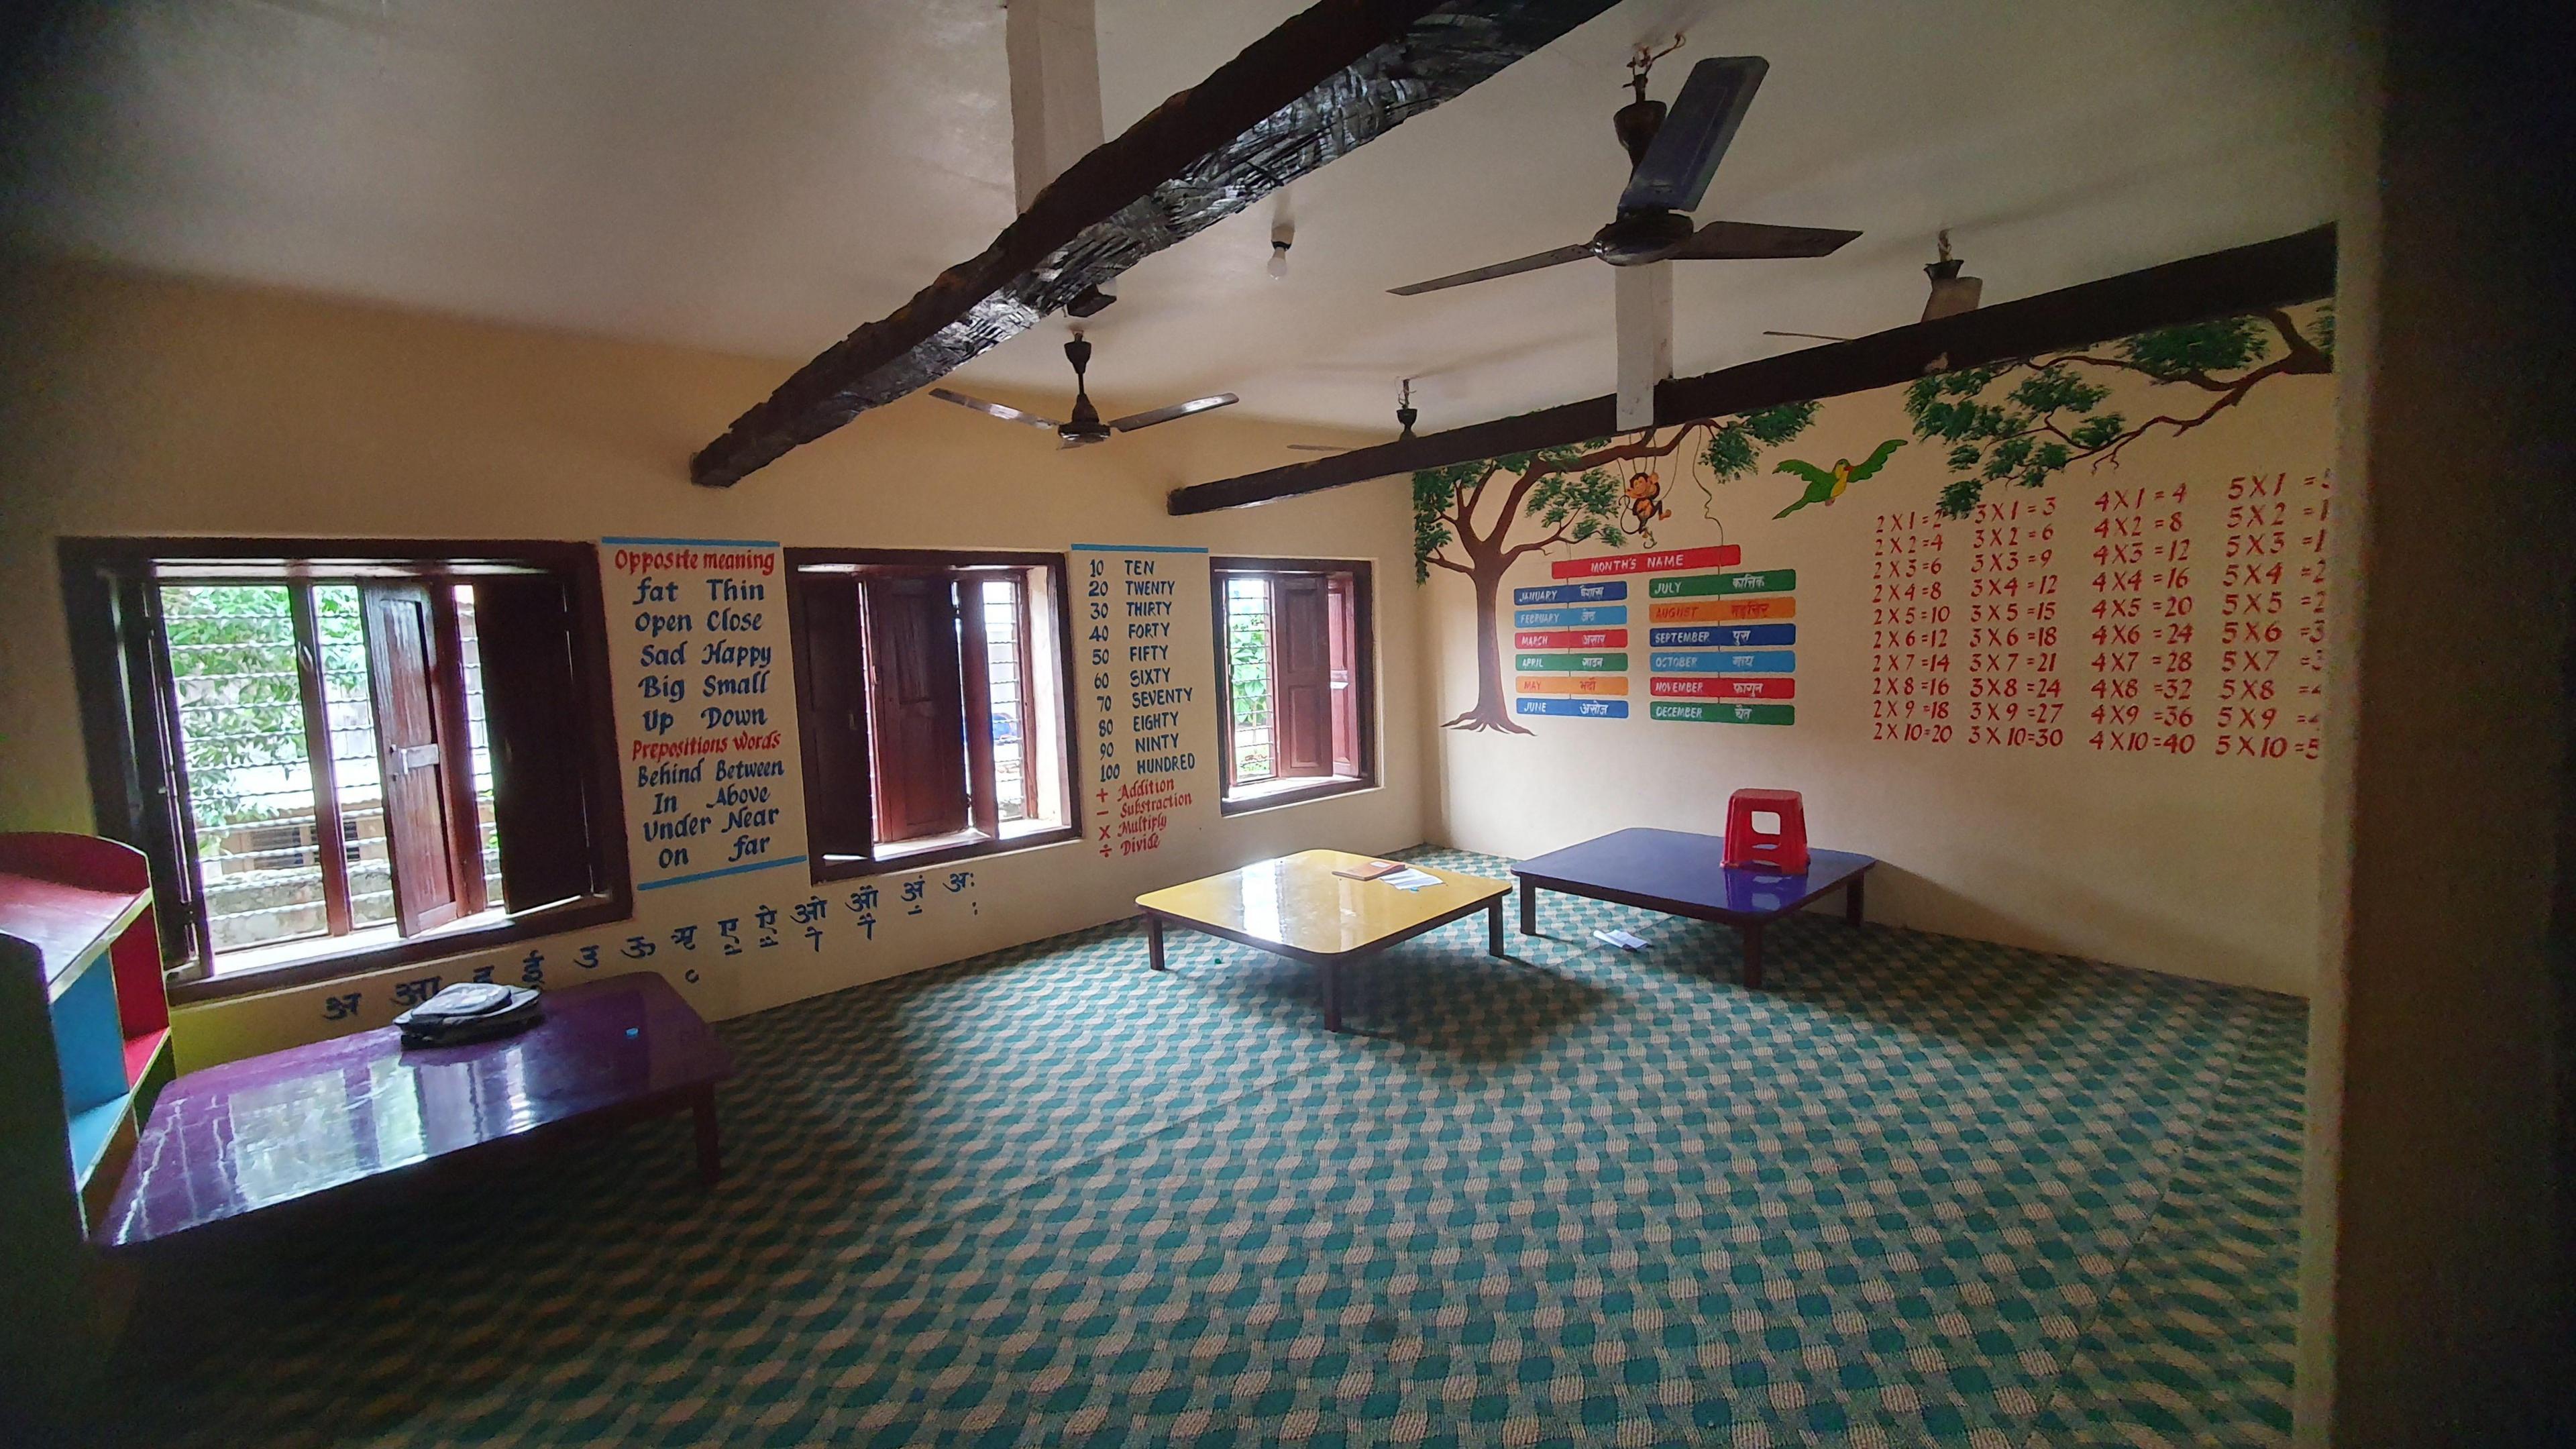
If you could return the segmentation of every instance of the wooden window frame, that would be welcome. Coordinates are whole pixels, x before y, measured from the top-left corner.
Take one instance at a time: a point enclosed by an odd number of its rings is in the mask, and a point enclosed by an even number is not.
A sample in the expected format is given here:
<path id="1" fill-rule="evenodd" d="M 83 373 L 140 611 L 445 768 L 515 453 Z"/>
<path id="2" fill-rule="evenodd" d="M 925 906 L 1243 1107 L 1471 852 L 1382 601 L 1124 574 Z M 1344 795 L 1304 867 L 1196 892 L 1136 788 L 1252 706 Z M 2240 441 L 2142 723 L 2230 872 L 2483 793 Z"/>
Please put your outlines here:
<path id="1" fill-rule="evenodd" d="M 1038 782 L 1041 774 L 1035 767 L 1033 744 L 1037 702 L 1033 694 L 1036 675 L 1033 641 L 1035 616 L 1024 578 L 1013 581 L 1017 594 L 1017 619 L 1015 635 L 1015 662 L 1021 765 L 1021 807 L 1023 820 L 1039 814 Z M 1066 681 L 1062 690 L 1069 698 L 1072 686 Z M 1070 755 L 1072 741 L 1068 738 L 1066 752 Z M 1069 761 L 1059 769 L 1070 770 Z"/>
<path id="2" fill-rule="evenodd" d="M 556 540 L 365 539 L 150 536 L 61 538 L 57 551 L 98 830 L 145 852 L 163 910 L 163 950 L 173 1003 L 208 1001 L 351 977 L 632 918 L 633 896 L 597 546 Z M 584 798 L 597 806 L 590 846 L 593 892 L 485 924 L 322 953 L 271 967 L 210 973 L 214 955 L 204 910 L 165 633 L 147 604 L 162 581 L 310 584 L 370 576 L 449 584 L 496 571 L 547 574 L 560 580 L 567 604 L 573 678 L 582 697 L 572 720 L 583 732 Z M 130 664 L 144 659 L 153 677 L 129 684 Z M 341 855 L 334 835 L 321 843 L 326 861 Z M 312 620 L 296 619 L 298 646 L 306 643 Z M 304 729 L 327 728 L 308 703 Z M 154 777 L 168 780 L 177 798 L 163 798 Z"/>
<path id="3" fill-rule="evenodd" d="M 1219 667 L 1217 672 L 1220 754 L 1220 800 L 1231 796 L 1244 785 L 1239 776 L 1239 754 L 1234 733 L 1237 726 L 1233 683 L 1231 638 L 1236 619 L 1230 579 L 1236 575 L 1211 571 L 1211 587 L 1216 596 L 1214 622 Z M 1261 581 L 1262 626 L 1265 636 L 1275 642 L 1277 624 L 1276 591 L 1265 574 L 1255 574 Z M 1264 701 L 1269 714 L 1273 758 L 1271 780 L 1277 779 L 1276 759 L 1279 725 L 1275 695 L 1275 667 L 1272 680 L 1265 681 Z"/>
<path id="4" fill-rule="evenodd" d="M 1373 568 L 1367 560 L 1214 556 L 1209 560 L 1221 773 L 1220 812 L 1226 815 L 1262 810 L 1375 788 L 1379 782 Z M 1354 775 L 1324 777 L 1309 785 L 1262 790 L 1259 794 L 1237 797 L 1235 785 L 1231 661 L 1227 646 L 1226 577 L 1241 574 L 1273 575 L 1290 574 L 1349 575 L 1352 580 L 1353 688 L 1358 769 Z M 1278 701 L 1273 700 L 1274 749 L 1279 728 Z"/>
<path id="5" fill-rule="evenodd" d="M 1000 833 L 996 803 L 984 792 L 972 792 L 970 828 L 985 837 L 948 846 L 879 855 L 874 836 L 873 802 L 863 790 L 854 808 L 845 802 L 836 813 L 807 804 L 809 874 L 815 883 L 902 873 L 962 860 L 1076 842 L 1082 838 L 1083 812 L 1073 754 L 1076 724 L 1074 629 L 1068 555 L 1041 551 L 791 547 L 783 550 L 797 678 L 800 746 L 809 783 L 823 773 L 815 755 L 820 736 L 808 723 L 818 707 L 816 692 L 823 669 L 852 667 L 852 662 L 824 660 L 810 652 L 818 631 L 808 625 L 809 576 L 847 577 L 862 571 L 934 573 L 969 579 L 979 572 L 1045 570 L 1051 580 L 1058 688 L 1056 741 L 1062 757 L 1053 768 L 1063 787 L 1064 822 L 1008 835 Z M 982 730 L 968 730 L 969 774 L 991 778 L 990 681 L 981 607 L 960 609 L 961 673 L 968 718 L 982 721 Z M 1028 693 L 1035 675 L 1036 601 L 1025 587 L 1020 593 L 1024 787 L 1034 793 L 1039 771 L 1034 730 L 1041 710 Z M 863 854 L 841 850 L 832 832 L 835 819 L 865 835 L 869 849 Z M 863 757 L 872 725 L 864 708 L 853 725 Z M 854 663 L 866 678 L 864 657 Z"/>

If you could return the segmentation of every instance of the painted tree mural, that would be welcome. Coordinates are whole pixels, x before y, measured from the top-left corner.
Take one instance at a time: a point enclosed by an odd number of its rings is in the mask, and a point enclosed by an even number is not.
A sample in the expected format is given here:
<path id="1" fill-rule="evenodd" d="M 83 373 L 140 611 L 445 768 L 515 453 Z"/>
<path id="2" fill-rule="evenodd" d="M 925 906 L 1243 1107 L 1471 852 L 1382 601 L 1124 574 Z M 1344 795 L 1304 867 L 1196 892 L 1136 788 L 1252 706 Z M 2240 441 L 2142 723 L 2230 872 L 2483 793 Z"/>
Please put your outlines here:
<path id="1" fill-rule="evenodd" d="M 1474 706 L 1443 724 L 1449 728 L 1531 734 L 1514 719 L 1504 681 L 1499 633 L 1500 597 L 1505 574 L 1522 556 L 1556 546 L 1592 542 L 1616 550 L 1633 536 L 1652 547 L 1654 522 L 1670 515 L 1663 484 L 1654 469 L 1619 466 L 1677 457 L 1693 460 L 1721 483 L 1740 479 L 1756 470 L 1764 450 L 1795 439 L 1813 422 L 1817 403 L 1785 405 L 1725 420 L 1694 420 L 1663 436 L 1654 431 L 1419 471 L 1413 478 L 1418 583 L 1436 567 L 1467 576 L 1475 592 L 1479 688 Z"/>
<path id="2" fill-rule="evenodd" d="M 1940 493 L 1939 512 L 1953 518 L 1969 516 L 1991 483 L 2037 488 L 2076 462 L 2116 466 L 2123 449 L 2161 427 L 2177 434 L 2195 429 L 2243 400 L 2250 391 L 2274 376 L 2332 372 L 2332 311 L 2322 311 L 2305 331 L 2285 311 L 2275 310 L 2142 333 L 2097 348 L 1937 374 L 1908 385 L 1904 405 L 1919 440 L 1948 444 L 1946 464 L 1953 477 Z M 2111 396 L 2105 378 L 2125 374 L 2145 377 L 2160 387 L 2183 389 L 2183 405 L 2133 424 L 2122 414 L 2095 411 Z"/>

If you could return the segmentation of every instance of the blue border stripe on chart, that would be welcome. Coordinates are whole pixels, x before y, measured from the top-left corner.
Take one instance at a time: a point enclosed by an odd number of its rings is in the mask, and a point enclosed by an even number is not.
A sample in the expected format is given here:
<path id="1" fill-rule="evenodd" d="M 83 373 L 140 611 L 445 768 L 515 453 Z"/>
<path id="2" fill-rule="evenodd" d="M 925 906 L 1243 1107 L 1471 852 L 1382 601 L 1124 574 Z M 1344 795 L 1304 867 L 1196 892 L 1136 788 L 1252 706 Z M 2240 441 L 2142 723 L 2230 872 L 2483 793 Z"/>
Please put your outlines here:
<path id="1" fill-rule="evenodd" d="M 1625 699 L 1605 699 L 1585 697 L 1550 697 L 1538 698 L 1523 696 L 1515 699 L 1515 713 L 1536 716 L 1543 715 L 1564 717 L 1625 719 L 1629 717 L 1629 704 Z"/>
<path id="2" fill-rule="evenodd" d="M 643 891 L 806 862 L 807 856 L 789 857 L 728 867 L 641 884 L 635 888 L 639 891 Z"/>
<path id="3" fill-rule="evenodd" d="M 603 537 L 599 542 L 615 545 L 730 547 L 743 548 L 780 548 L 779 542 L 720 539 L 649 538 L 640 537 Z"/>
<path id="4" fill-rule="evenodd" d="M 1094 551 L 1134 553 L 1204 554 L 1210 553 L 1209 548 L 1202 546 L 1170 546 L 1124 545 L 1076 543 L 1068 546 L 1073 551 Z"/>
<path id="5" fill-rule="evenodd" d="M 1547 604 L 1586 603 L 1627 600 L 1629 593 L 1627 580 L 1608 581 L 1580 582 L 1533 587 L 1515 588 L 1514 604 L 1520 606 Z"/>

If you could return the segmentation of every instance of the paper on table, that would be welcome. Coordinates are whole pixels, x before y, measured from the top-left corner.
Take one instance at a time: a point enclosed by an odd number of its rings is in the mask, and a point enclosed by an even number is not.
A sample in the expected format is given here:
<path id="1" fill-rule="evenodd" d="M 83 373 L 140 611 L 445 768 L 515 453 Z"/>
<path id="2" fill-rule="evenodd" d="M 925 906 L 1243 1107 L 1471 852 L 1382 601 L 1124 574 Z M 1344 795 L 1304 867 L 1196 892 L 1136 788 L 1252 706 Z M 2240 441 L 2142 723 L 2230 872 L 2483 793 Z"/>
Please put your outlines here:
<path id="1" fill-rule="evenodd" d="M 1411 867 L 1380 878 L 1383 882 L 1410 892 L 1441 883 L 1438 877 Z"/>

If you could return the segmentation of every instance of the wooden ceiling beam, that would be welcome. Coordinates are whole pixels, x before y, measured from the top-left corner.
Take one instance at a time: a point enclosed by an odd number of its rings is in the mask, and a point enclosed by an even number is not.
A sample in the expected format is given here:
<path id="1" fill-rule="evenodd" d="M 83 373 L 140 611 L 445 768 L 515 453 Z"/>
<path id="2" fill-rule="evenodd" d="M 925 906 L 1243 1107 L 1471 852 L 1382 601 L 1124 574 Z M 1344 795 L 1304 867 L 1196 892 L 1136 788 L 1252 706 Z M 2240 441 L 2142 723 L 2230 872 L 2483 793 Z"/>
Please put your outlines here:
<path id="1" fill-rule="evenodd" d="M 2330 297 L 2335 280 L 2335 228 L 2329 224 L 2302 233 L 2178 261 L 1843 342 L 1808 348 L 1700 375 L 1664 381 L 1655 390 L 1655 420 L 1660 427 L 1899 385 L 1931 373 L 2048 353 L 2160 328 Z M 1173 490 L 1168 512 L 1183 516 L 1274 501 L 1391 475 L 1607 437 L 1616 431 L 1616 396 L 1603 397 Z"/>
<path id="2" fill-rule="evenodd" d="M 1602 12 L 1616 0 L 1320 0 L 1066 169 L 979 255 L 952 267 L 888 317 L 863 326 L 804 366 L 692 458 L 693 482 L 726 487 L 795 447 L 838 429 L 860 413 L 925 386 L 1141 261 L 1463 92 Z"/>

